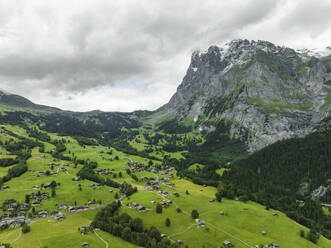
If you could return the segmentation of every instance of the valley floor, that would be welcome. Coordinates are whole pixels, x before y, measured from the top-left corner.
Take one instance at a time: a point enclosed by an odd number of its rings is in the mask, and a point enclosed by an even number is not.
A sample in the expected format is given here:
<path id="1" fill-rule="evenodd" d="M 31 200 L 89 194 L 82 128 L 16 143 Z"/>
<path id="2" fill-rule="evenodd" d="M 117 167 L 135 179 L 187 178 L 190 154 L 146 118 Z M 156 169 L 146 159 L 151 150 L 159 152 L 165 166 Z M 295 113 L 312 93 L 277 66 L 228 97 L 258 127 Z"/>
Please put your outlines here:
<path id="1" fill-rule="evenodd" d="M 172 168 L 173 177 L 165 180 L 170 184 L 160 183 L 160 189 L 164 192 L 168 192 L 167 196 L 161 194 L 155 190 L 146 189 L 143 181 L 135 181 L 126 171 L 129 161 L 147 164 L 150 160 L 142 157 L 125 154 L 111 147 L 112 154 L 108 154 L 109 148 L 101 146 L 80 146 L 75 139 L 68 137 L 60 137 L 55 134 L 50 134 L 53 140 L 64 138 L 67 142 L 65 155 L 74 155 L 83 160 L 87 159 L 98 162 L 98 169 L 108 169 L 118 176 L 121 171 L 122 177 L 106 175 L 101 176 L 109 177 L 118 182 L 126 181 L 138 188 L 138 192 L 129 197 L 122 199 L 121 212 L 127 212 L 130 216 L 142 218 L 146 227 L 155 226 L 172 241 L 182 240 L 184 244 L 191 248 L 212 247 L 219 247 L 226 239 L 237 247 L 252 247 L 259 244 L 269 244 L 275 241 L 280 247 L 299 248 L 331 248 L 331 241 L 321 237 L 316 245 L 299 236 L 300 230 L 304 230 L 307 234 L 308 229 L 299 225 L 291 220 L 282 213 L 271 209 L 267 211 L 263 205 L 252 202 L 243 202 L 224 199 L 220 202 L 210 200 L 215 198 L 216 188 L 197 185 L 187 180 L 177 178 L 176 173 Z M 21 203 L 25 201 L 26 195 L 38 191 L 31 188 L 50 183 L 53 179 L 59 184 L 56 190 L 56 195 L 41 202 L 40 206 L 35 207 L 36 213 L 44 209 L 49 213 L 54 210 L 58 210 L 67 214 L 63 221 L 58 221 L 51 217 L 41 218 L 34 222 L 30 223 L 31 231 L 26 234 L 21 234 L 21 228 L 9 229 L 0 231 L 0 243 L 9 243 L 15 248 L 36 248 L 81 247 L 83 242 L 88 242 L 89 247 L 133 248 L 138 246 L 131 244 L 100 230 L 96 230 L 85 235 L 80 234 L 78 229 L 90 223 L 100 207 L 109 202 L 114 201 L 117 189 L 106 186 L 90 187 L 94 182 L 86 180 L 73 181 L 82 165 L 75 166 L 67 161 L 55 161 L 49 153 L 41 153 L 35 147 L 28 162 L 28 172 L 4 184 L 10 188 L 0 192 L 0 204 L 11 197 Z M 71 206 L 86 206 L 86 211 L 68 214 L 68 210 L 60 210 L 58 206 L 62 203 Z M 163 172 L 140 171 L 134 174 L 140 179 L 144 177 L 165 178 Z M 191 212 L 195 208 L 199 213 L 199 218 L 205 222 L 205 227 L 197 227 L 196 222 L 191 216 Z M 161 214 L 155 212 L 156 203 L 169 199 L 172 203 L 164 208 Z M 58 171 L 57 175 L 40 175 L 40 171 L 50 170 L 49 163 L 57 163 L 53 171 Z M 26 137 L 26 132 L 22 128 L 10 126 L 5 127 Z M 133 202 L 143 205 L 148 211 L 140 212 L 135 208 L 130 207 Z M 45 142 L 46 152 L 55 149 L 52 144 Z M 170 218 L 171 224 L 168 228 L 165 224 L 165 218 Z M 89 201 L 96 202 L 87 209 Z M 1 168 L 0 173 L 5 174 L 5 169 Z M 52 195 L 49 189 L 42 190 Z M 182 212 L 178 213 L 177 208 L 181 208 Z M 154 165 L 161 162 L 154 160 Z M 5 212 L 1 209 L 0 216 Z M 78 190 L 80 185 L 83 190 Z M 33 210 L 29 209 L 28 214 Z"/>

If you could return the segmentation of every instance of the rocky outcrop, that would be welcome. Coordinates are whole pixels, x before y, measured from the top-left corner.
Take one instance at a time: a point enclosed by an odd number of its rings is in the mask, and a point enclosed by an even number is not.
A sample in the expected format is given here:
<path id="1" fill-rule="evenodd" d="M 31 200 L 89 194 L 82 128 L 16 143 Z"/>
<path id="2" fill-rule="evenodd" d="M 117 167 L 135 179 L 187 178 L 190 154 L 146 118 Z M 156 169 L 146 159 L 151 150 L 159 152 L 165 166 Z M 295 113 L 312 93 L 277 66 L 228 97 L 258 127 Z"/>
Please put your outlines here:
<path id="1" fill-rule="evenodd" d="M 244 137 L 250 151 L 258 150 L 278 140 L 294 137 L 301 137 L 313 131 L 314 125 L 330 114 L 331 104 L 331 56 L 314 57 L 307 50 L 300 52 L 290 48 L 277 46 L 267 41 L 234 40 L 221 47 L 212 46 L 205 52 L 194 52 L 191 59 L 191 63 L 183 80 L 169 102 L 162 109 L 168 112 L 176 112 L 178 120 L 183 120 L 187 118 L 192 118 L 196 121 L 202 117 L 208 119 L 215 117 L 232 121 L 231 134 L 237 138 L 243 138 L 238 130 L 244 128 L 248 130 L 249 135 Z M 204 128 L 202 124 L 200 130 Z"/>

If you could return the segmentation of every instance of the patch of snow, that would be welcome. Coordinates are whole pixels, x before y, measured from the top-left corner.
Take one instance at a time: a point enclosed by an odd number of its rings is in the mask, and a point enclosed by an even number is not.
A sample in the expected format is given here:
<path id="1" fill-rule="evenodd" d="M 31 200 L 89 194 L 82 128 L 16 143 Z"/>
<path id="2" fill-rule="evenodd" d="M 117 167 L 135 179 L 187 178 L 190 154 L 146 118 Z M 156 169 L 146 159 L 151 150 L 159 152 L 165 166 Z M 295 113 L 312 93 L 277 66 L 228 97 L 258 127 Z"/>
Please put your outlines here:
<path id="1" fill-rule="evenodd" d="M 296 49 L 296 53 L 297 52 L 303 56 L 305 57 L 309 56 L 309 57 L 313 56 L 318 58 L 323 57 L 330 55 L 331 55 L 331 47 L 329 46 L 323 49 L 319 49 L 317 48 L 309 49 L 305 48 L 301 49 Z"/>
<path id="2" fill-rule="evenodd" d="M 12 94 L 0 88 L 0 95 L 12 95 Z"/>

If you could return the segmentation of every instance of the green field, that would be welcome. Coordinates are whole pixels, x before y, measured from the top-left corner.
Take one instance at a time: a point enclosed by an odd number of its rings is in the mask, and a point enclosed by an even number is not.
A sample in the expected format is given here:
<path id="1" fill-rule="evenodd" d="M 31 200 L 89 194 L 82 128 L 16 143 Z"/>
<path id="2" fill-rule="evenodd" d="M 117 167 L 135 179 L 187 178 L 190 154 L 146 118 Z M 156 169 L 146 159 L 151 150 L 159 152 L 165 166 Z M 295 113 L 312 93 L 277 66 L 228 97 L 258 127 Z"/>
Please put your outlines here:
<path id="1" fill-rule="evenodd" d="M 299 225 L 280 212 L 271 209 L 267 211 L 263 205 L 252 202 L 245 202 L 223 199 L 222 202 L 212 201 L 215 197 L 216 188 L 197 185 L 186 179 L 179 179 L 173 169 L 174 178 L 167 181 L 176 185 L 172 187 L 161 184 L 161 189 L 169 193 L 168 197 L 161 196 L 157 191 L 147 191 L 144 187 L 145 182 L 135 181 L 126 172 L 130 160 L 147 165 L 150 159 L 138 156 L 128 155 L 115 149 L 99 145 L 93 146 L 81 146 L 73 137 L 61 137 L 54 133 L 50 135 L 52 141 L 65 139 L 66 150 L 63 155 L 84 160 L 94 161 L 98 163 L 98 169 L 109 169 L 118 176 L 121 171 L 122 177 L 110 175 L 101 175 L 105 178 L 109 177 L 118 182 L 127 181 L 138 188 L 138 192 L 129 197 L 123 199 L 120 212 L 125 212 L 134 217 L 142 218 L 146 227 L 155 226 L 172 241 L 182 240 L 184 244 L 194 248 L 207 247 L 219 247 L 224 240 L 229 240 L 237 247 L 252 247 L 259 244 L 277 243 L 282 247 L 296 248 L 331 247 L 331 241 L 321 237 L 316 245 L 299 236 L 299 232 L 304 229 L 307 234 L 308 229 Z M 0 192 L 0 204 L 9 198 L 14 198 L 20 203 L 24 202 L 26 195 L 36 191 L 31 187 L 47 184 L 54 180 L 59 184 L 56 189 L 56 195 L 42 202 L 39 207 L 35 207 L 35 211 L 45 210 L 49 212 L 58 208 L 59 204 L 64 203 L 70 206 L 79 205 L 86 206 L 89 201 L 95 201 L 94 209 L 79 213 L 70 214 L 62 221 L 57 221 L 52 218 L 44 218 L 30 224 L 31 232 L 22 235 L 20 228 L 0 231 L 0 242 L 11 243 L 14 248 L 45 247 L 81 247 L 82 242 L 88 242 L 90 247 L 106 247 L 105 243 L 93 232 L 82 236 L 77 229 L 91 222 L 99 207 L 114 200 L 117 189 L 106 186 L 101 186 L 93 189 L 89 186 L 95 182 L 87 180 L 76 181 L 72 180 L 83 165 L 75 167 L 74 163 L 67 161 L 56 161 L 50 153 L 40 153 L 37 146 L 32 151 L 32 157 L 27 160 L 28 171 L 19 177 L 13 178 L 4 184 L 10 188 Z M 100 237 L 111 247 L 118 248 L 130 247 L 138 247 L 100 230 L 95 230 Z M 173 201 L 168 208 L 163 208 L 162 214 L 157 214 L 155 210 L 156 206 L 152 201 L 159 202 L 164 199 Z M 140 171 L 134 174 L 140 179 L 143 177 L 164 178 L 161 172 Z M 197 227 L 195 220 L 191 218 L 191 212 L 194 208 L 198 211 L 201 219 L 206 223 L 206 227 Z M 5 125 L 6 129 L 17 134 L 22 137 L 28 137 L 27 131 L 20 127 Z M 130 140 L 131 145 L 144 150 L 147 142 L 140 134 L 136 137 L 141 141 Z M 127 206 L 133 202 L 141 204 L 151 210 L 143 213 Z M 58 171 L 57 175 L 44 175 L 38 176 L 39 172 L 51 171 L 47 163 L 56 163 L 52 171 Z M 45 141 L 45 152 L 55 151 L 55 146 Z M 193 164 L 189 169 L 195 171 L 199 167 L 203 169 L 203 164 Z M 1 139 L 6 140 L 12 138 L 9 134 L 1 133 Z M 4 176 L 10 167 L 0 169 L 0 176 Z M 174 157 L 182 157 L 181 152 L 168 153 Z M 170 218 L 171 223 L 169 227 L 165 226 L 165 218 Z M 1 156 L 11 156 L 2 147 Z M 152 160 L 154 166 L 161 165 L 162 161 Z M 221 168 L 215 172 L 221 174 L 227 169 Z M 51 189 L 40 190 L 45 191 L 51 195 Z M 150 153 L 157 157 L 157 150 Z M 0 208 L 0 216 L 5 211 Z M 177 212 L 176 208 L 180 208 L 182 212 Z M 80 183 L 82 190 L 78 190 Z M 279 216 L 273 217 L 276 212 Z M 267 235 L 262 235 L 263 230 Z M 178 197 L 173 193 L 179 193 Z M 62 172 L 61 168 L 67 169 Z"/>

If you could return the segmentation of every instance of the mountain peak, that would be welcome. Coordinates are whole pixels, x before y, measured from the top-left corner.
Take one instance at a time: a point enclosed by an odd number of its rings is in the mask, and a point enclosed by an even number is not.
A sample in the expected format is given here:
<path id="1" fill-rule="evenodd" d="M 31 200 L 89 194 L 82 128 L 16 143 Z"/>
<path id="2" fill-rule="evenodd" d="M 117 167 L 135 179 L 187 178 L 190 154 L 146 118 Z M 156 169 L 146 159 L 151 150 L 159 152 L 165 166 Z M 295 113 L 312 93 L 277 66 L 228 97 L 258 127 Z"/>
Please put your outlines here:
<path id="1" fill-rule="evenodd" d="M 12 95 L 12 94 L 0 88 L 0 96 L 5 95 Z"/>
<path id="2" fill-rule="evenodd" d="M 238 39 L 220 45 L 212 45 L 205 51 L 197 51 L 193 52 L 190 65 L 182 82 L 178 87 L 176 92 L 165 107 L 168 112 L 176 112 L 179 120 L 190 118 L 197 121 L 201 115 L 205 119 L 215 118 L 227 119 L 233 122 L 232 133 L 235 137 L 239 133 L 241 128 L 248 129 L 251 136 L 247 142 L 251 150 L 257 150 L 280 139 L 306 135 L 313 130 L 313 125 L 328 115 L 331 109 L 330 97 L 331 87 L 331 60 L 307 55 L 307 53 L 283 46 L 279 46 L 267 41 L 253 41 Z"/>

